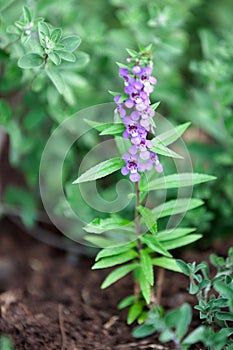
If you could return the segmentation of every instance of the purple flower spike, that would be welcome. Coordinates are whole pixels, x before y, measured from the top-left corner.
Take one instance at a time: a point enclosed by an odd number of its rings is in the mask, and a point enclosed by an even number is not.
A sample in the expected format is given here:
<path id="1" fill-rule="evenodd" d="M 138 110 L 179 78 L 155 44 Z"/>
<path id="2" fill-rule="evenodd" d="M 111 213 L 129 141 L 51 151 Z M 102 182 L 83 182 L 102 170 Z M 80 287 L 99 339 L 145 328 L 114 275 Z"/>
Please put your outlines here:
<path id="1" fill-rule="evenodd" d="M 127 59 L 128 67 L 121 67 L 119 70 L 119 75 L 124 79 L 124 95 L 119 94 L 113 99 L 117 105 L 115 112 L 115 117 L 120 116 L 125 127 L 125 129 L 122 136 L 130 141 L 129 153 L 124 154 L 122 158 L 125 162 L 125 166 L 120 170 L 124 176 L 129 175 L 130 180 L 137 183 L 140 179 L 140 174 L 147 170 L 150 171 L 154 167 L 159 174 L 164 170 L 156 153 L 151 151 L 153 145 L 151 141 L 147 139 L 149 131 L 150 132 L 154 133 L 152 118 L 155 116 L 155 110 L 151 107 L 150 94 L 154 89 L 157 82 L 156 78 L 152 76 L 152 62 L 148 53 L 141 52 L 137 57 L 130 57 Z M 122 96 L 124 96 L 124 101 L 119 102 Z"/>

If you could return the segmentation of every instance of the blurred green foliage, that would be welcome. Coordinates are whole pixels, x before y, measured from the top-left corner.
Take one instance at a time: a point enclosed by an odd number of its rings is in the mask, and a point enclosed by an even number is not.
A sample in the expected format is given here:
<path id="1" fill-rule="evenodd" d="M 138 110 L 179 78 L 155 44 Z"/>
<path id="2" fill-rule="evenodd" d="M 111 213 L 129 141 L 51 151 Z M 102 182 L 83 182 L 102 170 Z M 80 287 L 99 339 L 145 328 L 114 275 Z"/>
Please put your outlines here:
<path id="1" fill-rule="evenodd" d="M 0 123 L 9 135 L 11 144 L 10 155 L 12 165 L 20 169 L 24 174 L 30 199 L 19 200 L 21 193 L 10 189 L 6 192 L 4 200 L 13 205 L 17 204 L 23 207 L 23 213 L 28 212 L 27 207 L 36 208 L 41 207 L 38 182 L 40 158 L 47 140 L 57 125 L 77 111 L 94 104 L 112 101 L 112 97 L 108 94 L 108 90 L 119 91 L 120 83 L 115 62 L 124 60 L 125 48 L 137 49 L 139 44 L 146 45 L 153 43 L 154 64 L 154 73 L 158 80 L 158 84 L 152 95 L 152 99 L 162 101 L 159 112 L 170 119 L 175 125 L 182 121 L 192 121 L 193 125 L 204 136 L 206 141 L 202 142 L 195 132 L 187 137 L 187 144 L 193 160 L 195 171 L 207 172 L 218 177 L 216 182 L 203 185 L 201 189 L 195 190 L 195 197 L 199 196 L 207 201 L 208 210 L 202 208 L 188 215 L 186 219 L 207 233 L 207 239 L 229 233 L 232 227 L 233 193 L 232 171 L 233 167 L 233 140 L 232 95 L 233 85 L 232 72 L 233 41 L 232 34 L 232 0 L 213 1 L 201 0 L 159 0 L 155 1 L 139 0 L 101 0 L 97 1 L 55 0 L 21 1 L 11 0 L 0 0 L 0 76 L 1 80 L 0 103 Z M 59 68 L 56 56 L 50 66 L 63 75 L 64 90 L 60 91 L 56 83 L 57 79 L 36 67 L 31 69 L 21 69 L 17 63 L 22 56 L 33 51 L 30 41 L 20 39 L 16 31 L 12 33 L 12 25 L 21 18 L 24 5 L 29 7 L 33 18 L 42 18 L 54 28 L 62 28 L 64 36 L 77 35 L 82 39 L 80 50 L 75 51 L 77 62 L 63 62 Z M 64 183 L 72 183 L 79 161 L 75 150 L 69 154 L 69 161 L 65 163 L 64 176 Z M 32 224 L 35 214 L 32 208 L 24 220 L 26 224 Z M 88 145 L 83 141 L 79 147 L 79 158 L 85 154 Z M 67 185 L 67 198 L 74 202 L 74 189 Z M 64 213 L 64 203 L 59 203 L 55 211 Z M 75 205 L 80 206 L 79 199 L 75 198 Z"/>

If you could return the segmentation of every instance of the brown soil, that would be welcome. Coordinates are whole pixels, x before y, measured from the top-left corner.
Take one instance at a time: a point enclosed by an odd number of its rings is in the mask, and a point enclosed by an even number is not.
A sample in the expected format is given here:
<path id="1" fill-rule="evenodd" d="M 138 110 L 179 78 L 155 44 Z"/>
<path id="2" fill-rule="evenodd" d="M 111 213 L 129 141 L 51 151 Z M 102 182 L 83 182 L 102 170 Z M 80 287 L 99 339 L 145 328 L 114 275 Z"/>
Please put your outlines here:
<path id="1" fill-rule="evenodd" d="M 9 335 L 13 340 L 16 350 L 73 350 L 152 349 L 173 349 L 172 345 L 166 347 L 158 342 L 157 334 L 142 340 L 136 340 L 131 335 L 132 328 L 136 325 L 129 327 L 125 324 L 126 312 L 117 310 L 117 304 L 124 297 L 132 293 L 132 282 L 129 278 L 125 278 L 106 290 L 100 290 L 100 285 L 108 271 L 100 270 L 91 271 L 92 259 L 83 257 L 79 258 L 40 242 L 34 239 L 6 219 L 0 222 L 0 236 L 1 242 L 0 253 L 0 334 Z M 186 291 L 188 280 L 183 276 L 176 273 L 166 272 L 166 280 L 161 304 L 167 309 L 175 307 L 185 302 L 194 302 Z M 194 252 L 190 252 L 182 258 L 190 261 L 194 260 L 199 261 L 207 259 L 210 252 L 203 253 L 198 255 Z M 222 253 L 226 253 L 230 243 L 224 246 Z M 202 349 L 196 346 L 192 349 Z M 197 322 L 194 318 L 193 325 Z M 220 250 L 215 248 L 216 253 Z"/>

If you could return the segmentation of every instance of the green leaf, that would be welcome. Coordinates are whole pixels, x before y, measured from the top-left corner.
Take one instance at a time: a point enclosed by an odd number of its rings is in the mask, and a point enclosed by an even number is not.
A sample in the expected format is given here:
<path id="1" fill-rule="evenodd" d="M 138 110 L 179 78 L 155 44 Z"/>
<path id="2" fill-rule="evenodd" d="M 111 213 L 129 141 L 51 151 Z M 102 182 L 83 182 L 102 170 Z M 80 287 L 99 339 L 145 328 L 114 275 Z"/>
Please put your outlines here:
<path id="1" fill-rule="evenodd" d="M 145 250 L 141 250 L 140 253 L 140 265 L 148 282 L 149 282 L 152 287 L 154 283 L 154 275 L 152 261 L 150 256 Z"/>
<path id="2" fill-rule="evenodd" d="M 139 277 L 139 282 L 142 294 L 147 304 L 150 304 L 151 291 L 149 282 L 148 282 L 146 277 L 142 269 L 143 268 L 140 268 Z"/>
<path id="3" fill-rule="evenodd" d="M 89 62 L 90 61 L 90 57 L 87 53 L 80 51 L 79 51 L 75 54 L 76 56 L 76 60 L 74 64 L 74 68 L 77 69 L 81 69 L 86 66 Z"/>
<path id="4" fill-rule="evenodd" d="M 20 68 L 27 69 L 36 68 L 41 66 L 44 62 L 44 58 L 38 54 L 34 53 L 29 53 L 21 57 L 18 61 L 18 65 Z"/>
<path id="5" fill-rule="evenodd" d="M 0 350 L 14 350 L 12 342 L 7 336 L 3 335 L 1 335 L 0 338 Z"/>
<path id="6" fill-rule="evenodd" d="M 64 60 L 70 62 L 75 62 L 76 60 L 76 56 L 72 53 L 68 51 L 59 51 L 61 50 L 57 51 L 57 52 L 62 60 Z"/>
<path id="7" fill-rule="evenodd" d="M 202 235 L 200 234 L 190 234 L 190 235 L 183 237 L 172 240 L 166 241 L 163 242 L 163 247 L 168 250 L 176 249 L 176 248 L 184 246 L 192 243 L 196 241 L 201 238 L 202 238 Z"/>
<path id="8" fill-rule="evenodd" d="M 125 126 L 121 123 L 115 123 L 105 128 L 100 134 L 101 136 L 104 135 L 119 135 L 119 134 L 121 135 L 125 129 Z"/>
<path id="9" fill-rule="evenodd" d="M 101 250 L 97 255 L 95 259 L 95 261 L 97 261 L 102 258 L 120 254 L 126 252 L 132 248 L 136 246 L 136 242 L 131 242 L 133 243 L 126 244 L 122 246 L 110 248 L 106 248 Z"/>
<path id="10" fill-rule="evenodd" d="M 115 135 L 122 134 L 125 128 L 123 124 L 121 123 L 103 123 L 90 120 L 86 119 L 84 119 L 86 123 L 95 129 L 101 132 L 100 135 Z"/>
<path id="11" fill-rule="evenodd" d="M 152 151 L 165 156 L 175 158 L 183 159 L 184 158 L 175 152 L 166 147 L 165 145 L 158 141 L 157 137 L 151 140 L 153 145 L 153 147 L 151 149 Z"/>
<path id="12" fill-rule="evenodd" d="M 109 90 L 108 89 L 109 94 L 110 94 L 115 97 L 115 96 L 120 95 L 121 95 L 121 92 L 116 92 Z"/>
<path id="13" fill-rule="evenodd" d="M 216 318 L 219 320 L 226 321 L 233 321 L 233 313 L 227 312 L 217 312 L 216 314 Z"/>
<path id="14" fill-rule="evenodd" d="M 98 164 L 87 171 L 83 174 L 76 180 L 72 183 L 75 184 L 90 181 L 96 180 L 100 178 L 104 177 L 118 170 L 123 167 L 125 163 L 120 157 L 116 157 L 105 161 Z"/>
<path id="15" fill-rule="evenodd" d="M 195 284 L 195 283 L 192 279 L 190 282 L 189 289 L 189 293 L 192 295 L 197 294 L 199 290 L 199 286 Z"/>
<path id="16" fill-rule="evenodd" d="M 75 51 L 79 46 L 81 44 L 81 40 L 79 36 L 72 35 L 74 36 L 68 36 L 63 38 L 60 42 L 64 45 L 64 49 L 71 52 Z"/>
<path id="17" fill-rule="evenodd" d="M 106 128 L 108 128 L 112 126 L 114 124 L 110 123 L 98 122 L 92 120 L 86 119 L 84 119 L 85 122 L 92 127 L 97 130 L 101 132 L 102 131 Z"/>
<path id="18" fill-rule="evenodd" d="M 186 228 L 180 227 L 182 228 L 178 228 L 167 230 L 162 231 L 158 232 L 158 236 L 157 237 L 160 242 L 165 241 L 167 241 L 179 238 L 185 236 L 190 233 L 195 231 L 197 229 L 193 228 Z"/>
<path id="19" fill-rule="evenodd" d="M 186 263 L 183 261 L 179 259 L 180 260 L 176 260 L 176 262 L 178 266 L 182 272 L 183 273 L 188 276 L 190 275 L 190 270 Z"/>
<path id="20" fill-rule="evenodd" d="M 180 199 L 171 200 L 160 205 L 153 209 L 152 212 L 155 216 L 155 218 L 160 218 L 168 216 L 173 215 L 179 214 L 198 207 L 204 204 L 203 200 L 192 198 L 193 199 L 187 198 L 178 198 Z"/>
<path id="21" fill-rule="evenodd" d="M 62 35 L 62 30 L 60 28 L 56 28 L 56 30 L 55 28 L 51 34 L 51 37 L 50 38 L 52 41 L 56 43 L 59 42 L 60 39 Z"/>
<path id="22" fill-rule="evenodd" d="M 41 35 L 41 33 L 43 33 L 45 37 L 46 36 L 50 37 L 50 31 L 49 27 L 47 23 L 43 21 L 42 21 L 38 23 L 38 29 L 40 38 L 42 38 Z"/>
<path id="23" fill-rule="evenodd" d="M 142 303 L 139 302 L 134 304 L 130 307 L 128 314 L 127 321 L 128 326 L 129 325 L 131 324 L 139 317 L 143 310 L 143 306 Z"/>
<path id="24" fill-rule="evenodd" d="M 21 34 L 21 32 L 16 25 L 10 25 L 6 28 L 6 32 L 10 34 L 14 34 L 19 35 Z"/>
<path id="25" fill-rule="evenodd" d="M 64 94 L 65 90 L 65 85 L 62 76 L 58 70 L 54 68 L 49 68 L 45 70 L 48 76 L 56 88 L 58 92 L 62 95 Z"/>
<path id="26" fill-rule="evenodd" d="M 48 56 L 51 61 L 56 65 L 59 65 L 61 63 L 61 59 L 59 55 L 58 54 L 54 52 L 50 52 L 49 54 L 48 52 Z"/>
<path id="27" fill-rule="evenodd" d="M 129 295 L 131 296 L 128 296 L 122 300 L 121 301 L 118 305 L 117 308 L 120 310 L 129 306 L 133 304 L 134 304 L 135 300 L 135 296 L 133 295 Z"/>
<path id="28" fill-rule="evenodd" d="M 159 135 L 157 137 L 159 144 L 161 141 L 163 145 L 166 146 L 167 146 L 171 144 L 181 137 L 181 136 L 191 124 L 190 122 L 187 122 L 178 126 L 173 129 L 170 129 L 170 130 Z"/>
<path id="29" fill-rule="evenodd" d="M 149 234 L 144 234 L 139 237 L 140 241 L 145 244 L 151 249 L 155 252 L 159 253 L 165 256 L 172 257 L 172 255 L 165 249 L 163 245 L 161 245 L 159 241 L 153 235 Z"/>
<path id="30" fill-rule="evenodd" d="M 179 309 L 179 317 L 180 318 L 176 319 L 176 331 L 175 331 L 177 338 L 181 341 L 183 337 L 186 333 L 189 327 L 192 317 L 192 313 L 190 305 L 186 303 L 184 303 Z"/>
<path id="31" fill-rule="evenodd" d="M 29 9 L 27 6 L 23 6 L 23 14 L 24 20 L 26 23 L 30 23 L 32 21 L 32 17 Z"/>
<path id="32" fill-rule="evenodd" d="M 130 272 L 134 270 L 134 269 L 138 267 L 138 263 L 133 263 L 131 264 L 125 265 L 118 268 L 113 271 L 108 275 L 104 281 L 101 286 L 102 289 L 104 289 L 108 287 L 117 281 L 122 278 Z"/>
<path id="33" fill-rule="evenodd" d="M 142 218 L 146 225 L 149 231 L 152 232 L 155 236 L 157 233 L 157 222 L 155 220 L 154 216 L 151 211 L 151 210 L 145 207 L 140 206 L 138 209 L 140 213 L 142 216 Z"/>
<path id="34" fill-rule="evenodd" d="M 1 124 L 3 125 L 7 125 L 7 124 L 11 119 L 12 115 L 11 117 L 11 110 L 9 106 L 5 100 L 1 99 L 0 100 L 0 108 Z"/>
<path id="35" fill-rule="evenodd" d="M 157 102 L 151 105 L 150 107 L 154 110 L 156 110 L 160 104 L 160 102 L 161 101 Z"/>
<path id="36" fill-rule="evenodd" d="M 21 30 L 23 30 L 24 24 L 23 22 L 17 21 L 13 24 L 15 24 L 15 26 Z"/>
<path id="37" fill-rule="evenodd" d="M 229 300 L 233 300 L 233 289 L 225 284 L 221 282 L 218 281 L 214 283 L 214 289 L 221 295 L 229 299 Z"/>
<path id="38" fill-rule="evenodd" d="M 110 267 L 117 265 L 122 264 L 126 262 L 136 258 L 138 255 L 135 250 L 130 250 L 126 252 L 121 254 L 110 257 L 103 258 L 97 262 L 92 266 L 92 269 L 98 269 Z"/>
<path id="39" fill-rule="evenodd" d="M 118 243 L 117 242 L 106 238 L 92 235 L 86 235 L 84 239 L 91 243 L 97 246 L 98 247 L 105 248 L 109 247 L 114 246 Z"/>
<path id="40" fill-rule="evenodd" d="M 115 63 L 119 66 L 117 67 L 124 68 L 129 69 L 129 68 L 126 64 L 122 64 L 122 63 L 117 62 Z"/>
<path id="41" fill-rule="evenodd" d="M 130 49 L 126 49 L 126 50 L 131 57 L 137 57 L 138 56 L 138 52 L 134 50 Z"/>
<path id="42" fill-rule="evenodd" d="M 118 229 L 131 232 L 134 230 L 134 223 L 117 215 L 113 215 L 112 217 L 104 219 L 98 218 L 95 219 L 84 227 L 83 228 L 86 232 L 95 233 L 99 234 L 110 230 L 114 230 Z"/>
<path id="43" fill-rule="evenodd" d="M 143 338 L 148 336 L 151 335 L 156 332 L 157 329 L 156 328 L 154 325 L 148 324 L 145 323 L 135 328 L 134 328 L 132 333 L 133 337 L 138 338 Z"/>
<path id="44" fill-rule="evenodd" d="M 153 265 L 161 267 L 166 269 L 169 270 L 177 272 L 181 272 L 181 270 L 177 264 L 175 259 L 173 258 L 160 257 L 152 259 L 152 261 Z"/>
<path id="45" fill-rule="evenodd" d="M 141 191 L 148 191 L 161 189 L 180 188 L 182 187 L 191 186 L 209 181 L 215 180 L 216 178 L 215 176 L 205 175 L 207 174 L 189 173 L 182 173 L 178 174 L 175 174 L 169 175 L 155 179 L 146 184 L 144 188 L 139 187 Z"/>
<path id="46" fill-rule="evenodd" d="M 203 340 L 205 336 L 205 328 L 204 326 L 200 326 L 197 328 L 183 340 L 182 345 L 189 345 L 194 344 L 198 342 Z"/>

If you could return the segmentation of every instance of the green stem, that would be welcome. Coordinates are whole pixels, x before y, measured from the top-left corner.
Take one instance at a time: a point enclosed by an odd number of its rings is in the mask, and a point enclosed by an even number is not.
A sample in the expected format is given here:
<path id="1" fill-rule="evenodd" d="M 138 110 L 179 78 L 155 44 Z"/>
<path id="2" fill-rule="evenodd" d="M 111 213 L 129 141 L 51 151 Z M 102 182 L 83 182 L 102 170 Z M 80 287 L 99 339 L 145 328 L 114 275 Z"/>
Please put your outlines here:
<path id="1" fill-rule="evenodd" d="M 140 218 L 138 210 L 139 204 L 140 204 L 139 201 L 140 194 L 139 189 L 138 182 L 136 182 L 135 185 L 136 196 L 135 211 L 135 223 L 136 235 L 138 246 L 138 251 L 140 254 L 141 247 L 141 243 L 139 239 L 140 233 Z"/>
<path id="2" fill-rule="evenodd" d="M 136 198 L 135 207 L 135 221 L 134 219 L 135 224 L 135 228 L 137 243 L 138 252 L 140 255 L 141 248 L 142 250 L 141 242 L 139 238 L 140 234 L 140 216 L 138 211 L 139 203 L 140 192 L 139 191 L 138 182 L 136 182 L 135 185 Z M 134 291 L 135 299 L 137 302 L 140 293 L 141 291 L 139 282 L 136 280 L 135 279 L 134 286 Z"/>

